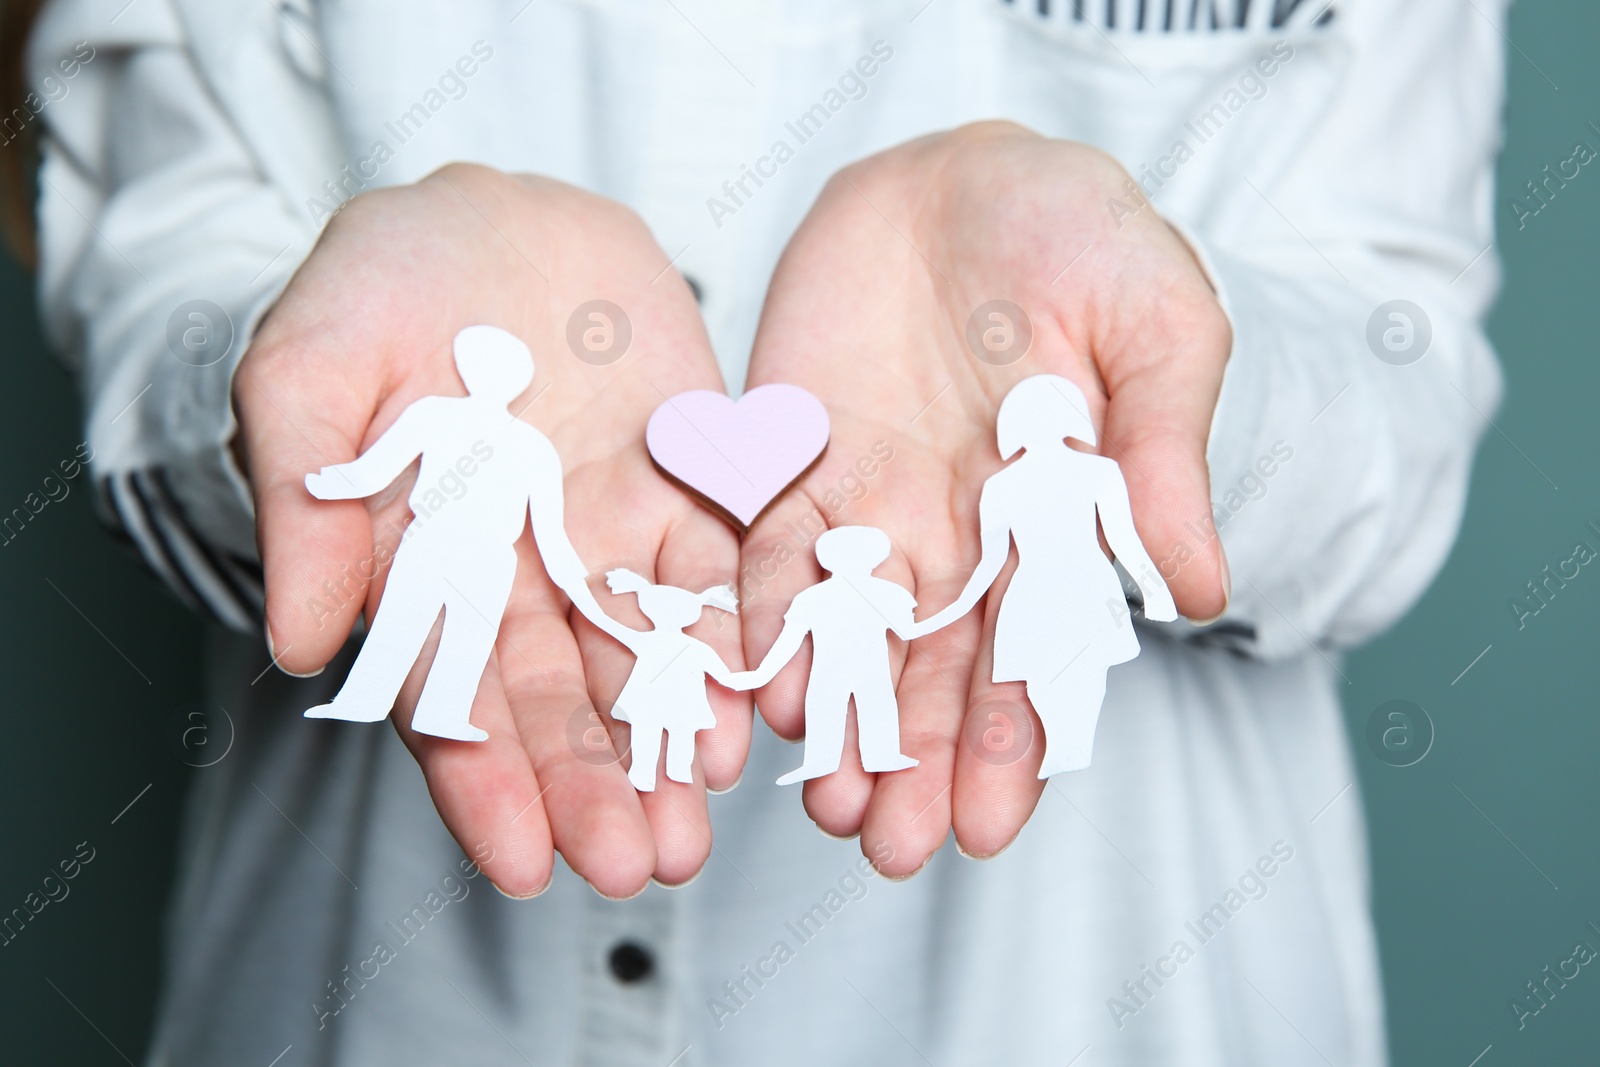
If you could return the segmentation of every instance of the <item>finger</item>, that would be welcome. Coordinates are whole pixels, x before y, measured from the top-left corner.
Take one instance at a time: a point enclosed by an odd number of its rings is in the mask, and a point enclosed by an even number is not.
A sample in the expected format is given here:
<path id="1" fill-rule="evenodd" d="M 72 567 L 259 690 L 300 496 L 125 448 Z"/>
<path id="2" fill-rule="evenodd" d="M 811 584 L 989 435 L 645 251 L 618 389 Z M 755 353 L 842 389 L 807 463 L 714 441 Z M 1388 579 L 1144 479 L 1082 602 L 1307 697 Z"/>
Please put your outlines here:
<path id="1" fill-rule="evenodd" d="M 956 748 L 951 821 L 959 848 L 970 857 L 988 858 L 1008 847 L 1029 819 L 1046 784 L 1037 777 L 1045 746 L 1042 727 L 1028 700 L 1022 682 L 993 683 L 993 642 L 998 610 L 1015 568 L 1012 562 L 1000 576 L 985 601 L 977 656 L 972 672 L 961 738 Z"/>
<path id="2" fill-rule="evenodd" d="M 633 759 L 655 760 L 655 790 L 633 794 L 653 836 L 655 861 L 652 877 L 666 885 L 681 885 L 694 877 L 703 866 L 712 846 L 704 773 L 697 758 L 693 782 L 683 783 L 672 780 L 666 772 L 669 739 L 663 732 L 654 743 L 634 745 L 634 725 L 612 720 L 609 711 L 638 666 L 633 654 L 620 643 L 585 620 L 575 620 L 591 698 L 603 710 L 623 756 L 616 765 L 623 769 L 631 768 Z M 639 609 L 637 598 L 629 594 L 616 595 L 605 587 L 604 571 L 622 565 L 652 582 L 679 585 L 656 573 L 654 563 L 630 559 L 609 561 L 590 575 L 590 585 L 605 610 L 624 624 L 642 633 L 654 627 Z M 732 569 L 736 550 L 730 535 L 722 548 L 727 560 L 719 569 L 722 582 Z M 689 579 L 679 587 L 691 588 L 695 580 Z M 699 545 L 696 549 L 703 555 L 707 546 Z M 703 584 L 720 584 L 715 577 Z M 683 560 L 685 574 L 692 564 Z M 705 734 L 696 733 L 695 745 Z M 710 531 L 713 547 L 715 531 Z"/>
<path id="3" fill-rule="evenodd" d="M 797 593 L 821 580 L 823 574 L 814 557 L 815 538 L 828 527 L 824 514 L 807 494 L 798 491 L 778 500 L 745 536 L 740 559 L 741 634 L 747 663 L 760 666 L 782 630 L 784 613 Z M 755 693 L 755 707 L 778 736 L 793 741 L 804 733 L 804 694 L 812 660 L 809 645 L 804 645 L 770 683 Z"/>
<path id="4" fill-rule="evenodd" d="M 854 838 L 860 834 L 867 809 L 872 797 L 877 775 L 864 771 L 859 752 L 859 734 L 855 715 L 851 713 L 847 720 L 840 763 L 837 770 L 820 778 L 805 781 L 802 786 L 802 800 L 805 811 L 822 832 L 837 838 Z"/>
<path id="5" fill-rule="evenodd" d="M 838 769 L 827 775 L 805 781 L 801 787 L 804 810 L 822 831 L 835 837 L 848 838 L 859 835 L 874 792 L 877 775 L 864 771 L 859 749 L 859 731 L 853 700 L 850 706 L 837 709 L 838 714 L 848 714 Z"/>
<path id="6" fill-rule="evenodd" d="M 1122 332 L 1101 359 L 1108 396 L 1102 452 L 1120 462 L 1126 480 L 1136 527 L 1183 615 L 1196 620 L 1212 619 L 1224 610 L 1230 590 L 1225 558 L 1213 525 L 1206 449 L 1231 340 L 1231 327 L 1197 271 L 1171 283 L 1141 313 L 1127 318 L 1137 324 Z"/>
<path id="7" fill-rule="evenodd" d="M 679 885 L 691 879 L 702 867 L 712 847 L 703 771 L 690 783 L 673 782 L 664 771 L 667 749 L 665 734 L 655 746 L 634 745 L 634 725 L 617 720 L 611 713 L 638 663 L 630 650 L 573 610 L 569 611 L 584 670 L 590 702 L 583 714 L 595 723 L 582 732 L 569 728 L 569 745 L 584 763 L 603 763 L 622 773 L 630 770 L 634 759 L 653 759 L 656 763 L 655 790 L 640 793 L 624 773 L 622 781 L 651 833 L 655 863 L 650 876 L 667 885 Z M 635 555 L 615 557 L 603 546 L 588 554 L 601 561 L 588 576 L 588 583 L 602 609 L 623 624 L 642 633 L 654 626 L 640 611 L 635 595 L 611 593 L 605 576 L 612 568 L 623 567 L 655 582 L 654 563 Z"/>
<path id="8" fill-rule="evenodd" d="M 585 647 L 583 658 L 590 676 L 590 702 L 584 712 L 586 736 L 580 743 L 577 728 L 568 728 L 568 745 L 578 747 L 581 761 L 608 766 L 620 772 L 633 806 L 641 813 L 651 837 L 654 866 L 649 875 L 669 887 L 684 884 L 699 873 L 710 853 L 712 839 L 704 776 L 696 760 L 694 782 L 680 784 L 666 774 L 667 741 L 664 733 L 654 753 L 645 754 L 644 746 L 634 747 L 633 724 L 616 720 L 611 714 L 621 682 L 595 682 L 596 675 L 616 672 L 616 651 L 602 643 L 611 644 L 631 666 L 623 669 L 623 679 L 633 663 L 632 657 L 608 636 L 596 630 L 580 638 Z M 626 773 L 635 759 L 655 759 L 655 790 L 639 792 Z M 649 629 L 647 621 L 639 629 Z"/>
<path id="9" fill-rule="evenodd" d="M 360 500 L 318 501 L 305 488 L 305 476 L 325 466 L 352 460 L 372 415 L 352 392 L 314 381 L 311 362 L 288 354 L 271 354 L 241 363 L 235 389 L 241 437 L 257 510 L 257 533 L 265 577 L 267 641 L 281 668 L 298 675 L 319 671 L 343 644 L 362 607 L 375 560 L 372 523 L 366 506 Z"/>
<path id="10" fill-rule="evenodd" d="M 737 588 L 739 547 L 737 536 L 724 522 L 697 507 L 675 523 L 668 532 L 657 559 L 657 581 L 697 592 L 722 583 Z M 733 692 L 711 681 L 708 692 L 718 725 L 695 735 L 696 758 L 706 787 L 714 792 L 729 789 L 740 779 L 748 754 L 752 728 L 752 703 L 749 694 Z M 743 670 L 745 662 L 740 616 L 708 606 L 700 620 L 687 631 L 710 646 L 731 671 Z"/>
<path id="11" fill-rule="evenodd" d="M 553 844 L 539 784 L 520 738 L 501 684 L 498 662 L 492 655 L 472 707 L 471 721 L 489 733 L 484 742 L 462 742 L 421 735 L 410 729 L 410 722 L 443 628 L 436 627 L 402 690 L 393 718 L 398 732 L 419 764 L 439 814 L 452 835 L 494 885 L 510 897 L 525 898 L 539 894 L 548 886 L 554 866 Z"/>
<path id="12" fill-rule="evenodd" d="M 497 645 L 504 688 L 520 738 L 540 785 L 554 845 L 572 869 L 608 898 L 630 897 L 643 889 L 657 865 L 653 834 L 615 750 L 605 751 L 605 730 L 589 696 L 579 649 L 566 615 L 565 605 L 540 572 L 530 538 L 520 540 L 518 575 Z M 595 746 L 589 743 L 597 730 L 602 734 Z"/>
<path id="13" fill-rule="evenodd" d="M 921 868 L 949 835 L 954 774 L 968 691 L 982 625 L 977 613 L 970 613 L 941 630 L 911 643 L 898 688 L 902 752 L 919 761 L 917 767 L 879 775 L 863 825 L 861 843 L 864 855 L 891 857 L 878 868 L 891 877 L 907 876 Z M 948 579 L 918 583 L 918 602 L 945 604 L 961 592 L 962 579 Z"/>
<path id="14" fill-rule="evenodd" d="M 705 785 L 698 775 L 694 783 L 680 783 L 667 776 L 664 769 L 665 749 L 663 744 L 662 765 L 658 765 L 655 790 L 637 795 L 655 842 L 656 864 L 652 877 L 663 885 L 674 887 L 688 883 L 701 871 L 711 852 L 712 836 Z"/>

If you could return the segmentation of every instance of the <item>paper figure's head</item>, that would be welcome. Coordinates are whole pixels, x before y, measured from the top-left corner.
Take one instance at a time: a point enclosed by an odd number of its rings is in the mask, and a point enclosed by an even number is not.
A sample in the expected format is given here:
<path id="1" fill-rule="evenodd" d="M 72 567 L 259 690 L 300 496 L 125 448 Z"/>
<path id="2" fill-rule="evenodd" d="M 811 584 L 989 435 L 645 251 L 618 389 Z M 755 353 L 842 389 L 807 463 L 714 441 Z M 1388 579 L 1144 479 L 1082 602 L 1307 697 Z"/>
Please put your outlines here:
<path id="1" fill-rule="evenodd" d="M 522 341 L 507 331 L 491 325 L 474 325 L 462 329 L 454 339 L 453 350 L 458 372 L 471 396 L 508 404 L 526 389 L 534 378 L 534 365 L 530 350 Z"/>
<path id="2" fill-rule="evenodd" d="M 1096 434 L 1088 413 L 1088 405 L 1082 391 L 1063 376 L 1042 374 L 1025 379 L 1012 388 L 1002 402 L 997 419 L 997 440 L 1002 459 L 1009 459 L 1020 450 L 1038 450 L 1063 443 L 1065 438 L 1073 438 L 1091 445 L 1096 444 Z"/>
<path id="3" fill-rule="evenodd" d="M 671 586 L 657 585 L 625 567 L 607 571 L 607 585 L 614 594 L 636 593 L 642 613 L 659 629 L 681 630 L 698 620 L 704 607 L 711 606 L 733 614 L 737 614 L 737 597 L 730 585 L 724 584 L 711 587 L 699 593 Z"/>
<path id="4" fill-rule="evenodd" d="M 815 550 L 819 564 L 830 573 L 858 575 L 869 574 L 889 557 L 891 546 L 888 536 L 879 528 L 863 526 L 843 526 L 828 530 L 818 537 Z"/>

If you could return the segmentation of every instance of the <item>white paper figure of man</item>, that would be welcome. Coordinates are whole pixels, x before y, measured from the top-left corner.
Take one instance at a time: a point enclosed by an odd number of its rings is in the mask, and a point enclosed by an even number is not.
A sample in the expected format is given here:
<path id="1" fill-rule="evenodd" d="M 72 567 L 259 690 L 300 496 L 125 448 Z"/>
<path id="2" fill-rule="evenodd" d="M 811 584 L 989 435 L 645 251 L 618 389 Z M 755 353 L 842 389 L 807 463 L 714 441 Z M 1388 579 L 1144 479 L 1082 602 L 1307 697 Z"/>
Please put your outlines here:
<path id="1" fill-rule="evenodd" d="M 1173 599 L 1135 530 L 1125 481 L 1115 460 L 1070 449 L 1067 437 L 1094 445 L 1097 439 L 1082 392 L 1066 378 L 1045 373 L 1022 380 L 1004 398 L 996 422 L 1001 459 L 1022 456 L 987 479 L 980 498 L 981 559 L 958 599 L 923 623 L 932 630 L 960 618 L 983 596 L 1001 572 L 1015 542 L 1019 562 L 1000 604 L 994 637 L 993 682 L 1022 681 L 1044 728 L 1045 748 L 1039 778 L 1089 767 L 1109 667 L 1132 659 L 1140 652 L 1119 576 L 1099 544 L 1099 532 L 1141 589 L 1146 619 L 1168 622 L 1178 617 Z"/>
<path id="2" fill-rule="evenodd" d="M 578 604 L 600 611 L 585 583 L 586 571 L 564 532 L 562 468 L 556 449 L 541 432 L 511 415 L 507 406 L 533 382 L 534 364 L 528 346 L 505 330 L 478 324 L 459 331 L 453 345 L 456 366 L 469 395 L 464 398 L 433 396 L 414 401 L 368 451 L 352 462 L 326 467 L 306 478 L 307 489 L 320 500 L 355 499 L 379 493 L 420 456 L 420 471 L 408 502 L 417 516 L 394 556 L 380 605 L 353 668 L 333 701 L 304 712 L 307 717 L 372 722 L 385 719 L 442 610 L 442 635 L 410 727 L 418 732 L 458 740 L 482 741 L 488 734 L 469 723 L 470 711 L 511 590 L 516 567 L 515 543 L 529 518 L 541 556 L 553 582 Z M 429 513 L 421 500 L 445 479 L 458 479 L 470 467 L 465 491 Z"/>
<path id="3" fill-rule="evenodd" d="M 733 675 L 739 689 L 765 686 L 797 652 L 808 632 L 812 639 L 812 664 L 805 697 L 805 746 L 802 766 L 777 779 L 782 786 L 822 776 L 837 771 L 843 754 L 848 710 L 854 700 L 862 765 L 868 772 L 886 772 L 915 767 L 918 761 L 901 753 L 897 699 L 891 670 L 887 633 L 892 631 L 906 641 L 933 631 L 933 624 L 914 624 L 915 599 L 905 588 L 871 573 L 889 557 L 891 546 L 886 534 L 874 527 L 847 526 L 826 530 L 816 541 L 816 559 L 831 576 L 797 594 L 785 614 L 784 627 L 759 668 Z"/>
<path id="4" fill-rule="evenodd" d="M 617 569 L 607 572 L 607 585 L 614 594 L 637 593 L 640 609 L 655 628 L 644 631 L 633 629 L 602 613 L 589 617 L 598 627 L 629 648 L 637 660 L 610 713 L 614 720 L 631 723 L 629 780 L 640 792 L 654 791 L 665 733 L 667 778 L 691 784 L 696 732 L 717 725 L 705 682 L 708 676 L 729 688 L 745 688 L 712 647 L 683 631 L 699 619 L 706 605 L 737 614 L 737 597 L 730 585 L 718 585 L 697 593 L 671 586 L 656 585 L 631 570 Z"/>

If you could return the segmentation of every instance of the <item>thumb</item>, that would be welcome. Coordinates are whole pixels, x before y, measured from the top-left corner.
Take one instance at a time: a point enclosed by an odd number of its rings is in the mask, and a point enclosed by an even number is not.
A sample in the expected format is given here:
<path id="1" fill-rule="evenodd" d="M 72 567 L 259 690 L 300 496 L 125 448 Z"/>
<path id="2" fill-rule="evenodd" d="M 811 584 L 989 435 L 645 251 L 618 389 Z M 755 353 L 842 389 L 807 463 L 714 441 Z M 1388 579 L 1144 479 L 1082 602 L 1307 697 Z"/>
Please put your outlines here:
<path id="1" fill-rule="evenodd" d="M 1098 359 L 1108 395 L 1102 450 L 1123 468 L 1136 529 L 1172 594 L 1179 613 L 1195 621 L 1209 621 L 1224 612 L 1231 591 L 1226 559 L 1212 517 L 1206 447 L 1232 339 L 1231 328 L 1216 299 L 1195 271 L 1200 291 L 1167 292 L 1149 313 L 1132 317 L 1133 327 L 1113 341 Z"/>
<path id="2" fill-rule="evenodd" d="M 282 354 L 248 353 L 236 376 L 234 393 L 245 460 L 257 511 L 257 535 L 265 578 L 267 642 L 277 665 L 291 675 L 317 673 L 345 642 L 365 602 L 371 580 L 387 561 L 374 552 L 373 524 L 366 505 L 359 500 L 319 501 L 312 497 L 305 484 L 307 474 L 354 458 L 368 419 L 329 407 L 329 391 L 297 389 Z"/>

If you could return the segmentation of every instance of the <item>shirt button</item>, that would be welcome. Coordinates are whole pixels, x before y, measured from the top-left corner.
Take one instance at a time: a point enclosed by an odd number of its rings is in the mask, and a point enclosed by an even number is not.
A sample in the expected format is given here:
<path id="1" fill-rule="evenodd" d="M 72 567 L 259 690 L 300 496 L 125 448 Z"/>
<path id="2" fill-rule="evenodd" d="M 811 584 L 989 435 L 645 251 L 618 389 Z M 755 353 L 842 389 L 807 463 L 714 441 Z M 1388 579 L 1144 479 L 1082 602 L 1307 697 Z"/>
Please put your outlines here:
<path id="1" fill-rule="evenodd" d="M 632 941 L 623 941 L 613 947 L 608 958 L 608 966 L 615 979 L 624 984 L 634 984 L 650 978 L 654 971 L 655 963 L 653 954 L 646 948 Z"/>

